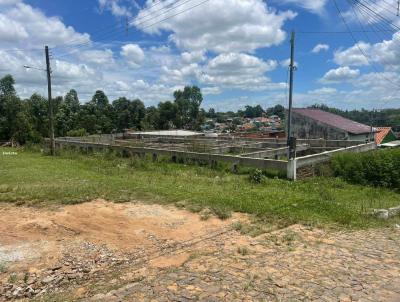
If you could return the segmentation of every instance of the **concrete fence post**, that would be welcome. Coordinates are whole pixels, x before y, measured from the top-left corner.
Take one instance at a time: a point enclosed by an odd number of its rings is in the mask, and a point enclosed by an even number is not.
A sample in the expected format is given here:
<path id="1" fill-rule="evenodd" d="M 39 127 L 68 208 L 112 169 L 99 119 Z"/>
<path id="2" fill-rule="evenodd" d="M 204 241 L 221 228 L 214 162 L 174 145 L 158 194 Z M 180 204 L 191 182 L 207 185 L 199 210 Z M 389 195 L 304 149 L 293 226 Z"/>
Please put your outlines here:
<path id="1" fill-rule="evenodd" d="M 291 180 L 295 181 L 297 177 L 296 173 L 297 171 L 297 159 L 289 159 L 287 165 L 287 178 Z"/>

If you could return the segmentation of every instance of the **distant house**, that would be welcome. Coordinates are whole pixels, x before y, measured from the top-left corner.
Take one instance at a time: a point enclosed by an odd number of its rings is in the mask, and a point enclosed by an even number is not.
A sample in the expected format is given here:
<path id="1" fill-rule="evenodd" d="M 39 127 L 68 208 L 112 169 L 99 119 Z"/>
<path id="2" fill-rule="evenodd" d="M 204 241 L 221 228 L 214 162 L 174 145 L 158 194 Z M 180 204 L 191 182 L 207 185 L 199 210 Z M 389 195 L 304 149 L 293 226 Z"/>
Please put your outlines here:
<path id="1" fill-rule="evenodd" d="M 307 108 L 305 109 L 293 109 L 292 116 L 292 132 L 295 137 L 300 138 L 309 138 L 316 139 L 320 138 L 334 140 L 345 140 L 374 141 L 374 135 L 377 131 L 377 129 L 367 125 L 356 122 L 338 115 L 317 109 L 311 109 Z"/>
<path id="2" fill-rule="evenodd" d="M 391 127 L 377 127 L 378 132 L 375 135 L 375 141 L 377 145 L 379 145 L 383 144 L 397 140 L 397 138 Z"/>

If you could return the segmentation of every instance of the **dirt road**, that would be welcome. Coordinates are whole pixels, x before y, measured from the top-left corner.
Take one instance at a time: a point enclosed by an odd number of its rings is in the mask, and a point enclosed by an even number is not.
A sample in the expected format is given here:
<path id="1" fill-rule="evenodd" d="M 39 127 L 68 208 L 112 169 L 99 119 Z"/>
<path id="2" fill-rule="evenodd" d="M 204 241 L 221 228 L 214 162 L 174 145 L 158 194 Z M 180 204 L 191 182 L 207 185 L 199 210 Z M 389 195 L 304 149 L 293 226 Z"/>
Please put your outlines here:
<path id="1" fill-rule="evenodd" d="M 400 232 L 398 228 L 351 232 L 330 232 L 297 225 L 263 234 L 254 238 L 240 233 L 232 227 L 247 223 L 248 217 L 237 214 L 225 221 L 212 217 L 203 221 L 199 215 L 168 206 L 139 203 L 118 204 L 97 200 L 89 203 L 67 206 L 51 210 L 0 205 L 0 300 L 33 299 L 47 301 L 296 301 L 400 301 Z"/>

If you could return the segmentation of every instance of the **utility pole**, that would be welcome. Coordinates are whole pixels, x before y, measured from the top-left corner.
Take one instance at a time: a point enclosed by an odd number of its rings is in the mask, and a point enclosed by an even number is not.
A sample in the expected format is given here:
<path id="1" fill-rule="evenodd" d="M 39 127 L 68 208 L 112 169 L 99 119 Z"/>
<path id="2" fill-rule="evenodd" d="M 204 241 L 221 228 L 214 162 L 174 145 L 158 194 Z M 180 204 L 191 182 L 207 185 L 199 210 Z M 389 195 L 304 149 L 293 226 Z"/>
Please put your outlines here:
<path id="1" fill-rule="evenodd" d="M 398 0 L 397 3 L 397 16 L 400 16 L 400 0 Z"/>
<path id="2" fill-rule="evenodd" d="M 289 69 L 290 73 L 289 90 L 289 105 L 287 127 L 287 144 L 289 148 L 289 158 L 293 158 L 294 156 L 295 150 L 293 150 L 295 147 L 295 142 L 293 141 L 291 132 L 292 130 L 292 111 L 293 89 L 293 84 L 295 67 L 294 58 L 295 35 L 295 31 L 292 31 L 291 36 L 290 45 L 291 43 L 291 49 L 290 62 Z"/>
<path id="3" fill-rule="evenodd" d="M 53 107 L 51 85 L 51 71 L 49 55 L 49 50 L 48 46 L 45 46 L 46 67 L 47 78 L 48 88 L 48 104 L 49 124 L 49 129 L 50 147 L 50 151 L 51 155 L 55 155 L 55 151 L 54 132 Z"/>
<path id="4" fill-rule="evenodd" d="M 374 117 L 375 109 L 373 108 L 371 112 L 370 123 L 370 136 L 368 140 L 368 142 L 374 141 L 374 131 L 373 133 Z"/>

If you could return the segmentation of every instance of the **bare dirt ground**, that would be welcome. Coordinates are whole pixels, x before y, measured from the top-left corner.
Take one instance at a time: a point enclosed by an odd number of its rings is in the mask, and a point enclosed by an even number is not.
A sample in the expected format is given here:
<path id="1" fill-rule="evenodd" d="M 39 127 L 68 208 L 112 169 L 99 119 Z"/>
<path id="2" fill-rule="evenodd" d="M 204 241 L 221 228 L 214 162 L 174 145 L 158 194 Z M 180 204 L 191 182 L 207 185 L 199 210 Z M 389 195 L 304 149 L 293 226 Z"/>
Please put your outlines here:
<path id="1" fill-rule="evenodd" d="M 398 228 L 350 232 L 325 231 L 297 225 L 263 234 L 254 238 L 241 234 L 233 229 L 232 225 L 238 221 L 247 222 L 247 216 L 237 214 L 225 222 L 213 217 L 203 221 L 199 215 L 168 206 L 139 203 L 118 204 L 97 200 L 89 203 L 67 206 L 51 210 L 4 205 L 0 206 L 0 301 L 16 299 L 31 299 L 44 301 L 282 301 L 400 301 L 400 232 Z"/>

